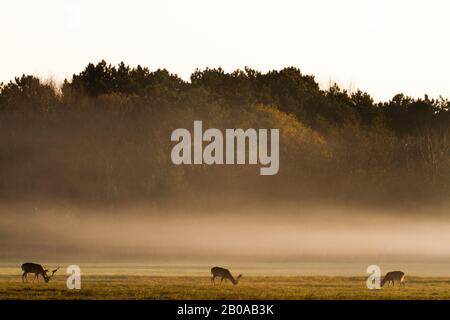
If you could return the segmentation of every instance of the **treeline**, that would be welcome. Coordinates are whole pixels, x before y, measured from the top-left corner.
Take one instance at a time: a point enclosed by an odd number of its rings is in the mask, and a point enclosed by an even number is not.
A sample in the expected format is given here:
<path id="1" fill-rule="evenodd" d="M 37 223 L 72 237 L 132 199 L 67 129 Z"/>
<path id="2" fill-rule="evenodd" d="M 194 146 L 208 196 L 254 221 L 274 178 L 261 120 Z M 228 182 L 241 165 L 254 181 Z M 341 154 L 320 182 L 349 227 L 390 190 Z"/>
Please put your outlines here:
<path id="1" fill-rule="evenodd" d="M 236 199 L 329 200 L 371 202 L 435 201 L 447 200 L 450 193 L 450 103 L 447 99 L 412 98 L 399 94 L 387 102 L 376 102 L 367 92 L 347 92 L 336 85 L 322 91 L 313 76 L 303 75 L 298 68 L 290 68 L 263 73 L 248 68 L 227 73 L 220 69 L 195 70 L 188 82 L 165 70 L 151 71 L 140 66 L 132 68 L 122 63 L 115 67 L 102 61 L 95 65 L 91 64 L 60 86 L 26 75 L 0 86 L 0 197 L 11 200 L 41 197 L 107 202 L 170 200 L 177 196 L 193 196 L 201 200 L 219 194 L 221 199 Z M 260 177 L 256 166 L 174 166 L 170 160 L 170 132 L 179 127 L 191 128 L 193 120 L 203 120 L 204 126 L 220 128 L 280 128 L 280 173 L 272 177 Z"/>

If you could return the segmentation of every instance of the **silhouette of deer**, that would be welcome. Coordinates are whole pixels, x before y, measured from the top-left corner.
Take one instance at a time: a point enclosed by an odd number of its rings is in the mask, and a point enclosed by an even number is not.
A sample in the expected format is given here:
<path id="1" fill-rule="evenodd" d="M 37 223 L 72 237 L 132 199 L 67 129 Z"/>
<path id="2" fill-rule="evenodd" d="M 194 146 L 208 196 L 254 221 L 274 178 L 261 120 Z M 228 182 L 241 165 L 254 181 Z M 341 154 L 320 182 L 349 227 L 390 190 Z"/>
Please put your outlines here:
<path id="1" fill-rule="evenodd" d="M 27 263 L 22 264 L 21 269 L 22 269 L 24 273 L 22 275 L 22 282 L 28 282 L 27 276 L 29 272 L 30 273 L 34 274 L 33 283 L 37 279 L 38 283 L 39 281 L 39 275 L 41 275 L 44 279 L 47 284 L 54 275 L 55 273 L 59 268 L 59 267 L 53 270 L 51 276 L 47 275 L 48 269 L 44 269 L 42 265 L 34 263 L 27 262 Z"/>
<path id="2" fill-rule="evenodd" d="M 396 285 L 395 284 L 395 282 L 399 282 L 399 285 L 402 286 L 402 285 L 405 286 L 405 273 L 401 271 L 393 271 L 387 273 L 381 282 L 381 287 L 383 287 L 387 281 L 389 287 L 392 282 L 392 286 Z"/>
<path id="3" fill-rule="evenodd" d="M 238 284 L 239 279 L 243 276 L 240 274 L 238 275 L 236 279 L 232 276 L 229 270 L 224 268 L 218 267 L 213 267 L 211 270 L 212 277 L 211 280 L 212 283 L 215 284 L 215 278 L 220 276 L 222 284 L 223 280 L 230 280 L 234 285 Z"/>

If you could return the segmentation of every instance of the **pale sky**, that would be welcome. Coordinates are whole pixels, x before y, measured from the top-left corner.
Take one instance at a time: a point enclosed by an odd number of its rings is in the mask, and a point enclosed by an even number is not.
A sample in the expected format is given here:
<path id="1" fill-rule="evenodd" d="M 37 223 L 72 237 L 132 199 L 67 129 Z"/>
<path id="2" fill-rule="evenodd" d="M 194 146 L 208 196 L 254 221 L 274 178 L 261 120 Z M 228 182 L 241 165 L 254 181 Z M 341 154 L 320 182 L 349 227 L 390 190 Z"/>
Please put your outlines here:
<path id="1" fill-rule="evenodd" d="M 222 0 L 89 1 L 63 0 L 1 0 L 0 5 L 0 81 L 8 81 L 23 73 L 59 80 L 81 71 L 87 63 L 102 60 L 115 64 L 122 61 L 133 66 L 140 64 L 151 69 L 165 68 L 187 80 L 195 68 L 216 67 L 220 66 L 229 71 L 247 66 L 263 71 L 291 66 L 299 67 L 304 74 L 313 74 L 324 89 L 331 82 L 337 82 L 344 88 L 354 90 L 358 88 L 368 92 L 378 100 L 386 100 L 400 92 L 419 98 L 426 93 L 433 97 L 443 96 L 450 98 L 450 17 L 450 0 L 299 0 L 295 1 L 279 0 Z"/>

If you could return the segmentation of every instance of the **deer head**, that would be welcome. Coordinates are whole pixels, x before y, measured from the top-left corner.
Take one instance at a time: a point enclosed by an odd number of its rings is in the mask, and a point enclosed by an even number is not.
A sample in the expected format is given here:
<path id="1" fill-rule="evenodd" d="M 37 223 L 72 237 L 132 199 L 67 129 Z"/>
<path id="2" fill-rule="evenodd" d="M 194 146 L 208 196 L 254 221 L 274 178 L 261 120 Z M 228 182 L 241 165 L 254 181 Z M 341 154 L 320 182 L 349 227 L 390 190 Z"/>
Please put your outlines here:
<path id="1" fill-rule="evenodd" d="M 236 278 L 236 279 L 231 278 L 232 283 L 235 285 L 237 285 L 239 281 L 239 280 L 242 276 L 240 273 Z"/>
<path id="2" fill-rule="evenodd" d="M 51 276 L 47 275 L 48 269 L 45 269 L 44 272 L 45 272 L 44 277 L 45 282 L 48 283 L 49 281 L 54 275 L 58 270 L 61 267 L 57 267 L 57 268 L 53 270 L 51 275 L 49 275 Z"/>

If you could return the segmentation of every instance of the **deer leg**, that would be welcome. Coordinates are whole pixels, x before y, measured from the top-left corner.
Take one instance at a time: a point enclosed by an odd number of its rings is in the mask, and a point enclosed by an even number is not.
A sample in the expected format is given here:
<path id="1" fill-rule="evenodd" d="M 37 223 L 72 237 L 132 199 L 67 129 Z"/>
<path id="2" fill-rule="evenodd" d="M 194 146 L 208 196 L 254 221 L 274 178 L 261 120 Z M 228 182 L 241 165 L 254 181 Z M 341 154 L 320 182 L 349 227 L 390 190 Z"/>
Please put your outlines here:
<path id="1" fill-rule="evenodd" d="M 25 271 L 22 276 L 22 282 L 24 283 L 25 282 L 25 278 L 26 274 Z"/>
<path id="2" fill-rule="evenodd" d="M 223 281 L 225 277 L 222 277 L 221 280 L 221 285 Z"/>
<path id="3" fill-rule="evenodd" d="M 215 283 L 215 276 L 212 276 L 211 281 L 214 285 Z"/>

